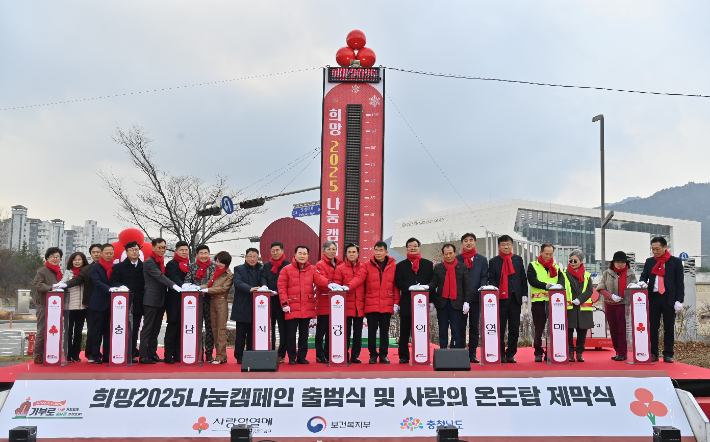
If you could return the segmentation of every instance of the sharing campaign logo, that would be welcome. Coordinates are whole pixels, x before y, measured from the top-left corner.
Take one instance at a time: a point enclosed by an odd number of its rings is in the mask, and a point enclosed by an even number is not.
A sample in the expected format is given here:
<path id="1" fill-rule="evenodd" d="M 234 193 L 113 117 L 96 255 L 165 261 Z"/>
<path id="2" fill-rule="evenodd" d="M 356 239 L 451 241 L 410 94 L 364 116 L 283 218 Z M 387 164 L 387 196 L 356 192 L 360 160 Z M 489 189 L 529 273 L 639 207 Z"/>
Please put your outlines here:
<path id="1" fill-rule="evenodd" d="M 411 417 L 407 417 L 402 421 L 400 425 L 400 429 L 403 429 L 412 431 L 416 429 L 424 429 L 424 424 L 421 420 Z"/>
<path id="2" fill-rule="evenodd" d="M 655 400 L 652 392 L 644 388 L 638 388 L 635 392 L 635 396 L 638 400 L 630 403 L 630 410 L 636 415 L 640 417 L 647 416 L 653 425 L 656 425 L 656 417 L 664 417 L 668 412 L 666 405 L 661 402 Z"/>
<path id="3" fill-rule="evenodd" d="M 206 417 L 200 417 L 197 422 L 193 424 L 192 429 L 198 431 L 198 434 L 200 434 L 202 430 L 206 430 L 208 429 L 210 425 L 205 421 L 207 421 Z"/>
<path id="4" fill-rule="evenodd" d="M 327 426 L 326 420 L 319 416 L 313 416 L 307 423 L 307 427 L 309 431 L 313 433 L 317 433 L 321 432 L 325 430 Z"/>

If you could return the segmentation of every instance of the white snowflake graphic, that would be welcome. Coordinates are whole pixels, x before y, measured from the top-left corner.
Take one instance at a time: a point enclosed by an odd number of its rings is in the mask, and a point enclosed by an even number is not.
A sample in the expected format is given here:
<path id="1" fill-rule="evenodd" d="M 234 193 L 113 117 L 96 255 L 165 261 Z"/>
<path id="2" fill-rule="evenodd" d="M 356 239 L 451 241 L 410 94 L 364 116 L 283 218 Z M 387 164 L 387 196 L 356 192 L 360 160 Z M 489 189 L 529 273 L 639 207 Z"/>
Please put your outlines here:
<path id="1" fill-rule="evenodd" d="M 353 85 L 351 88 L 352 92 L 354 93 L 358 93 L 360 89 L 360 86 L 356 85 Z"/>
<path id="2" fill-rule="evenodd" d="M 374 107 L 378 106 L 380 103 L 380 98 L 375 95 L 373 95 L 369 100 L 369 104 L 373 106 Z"/>

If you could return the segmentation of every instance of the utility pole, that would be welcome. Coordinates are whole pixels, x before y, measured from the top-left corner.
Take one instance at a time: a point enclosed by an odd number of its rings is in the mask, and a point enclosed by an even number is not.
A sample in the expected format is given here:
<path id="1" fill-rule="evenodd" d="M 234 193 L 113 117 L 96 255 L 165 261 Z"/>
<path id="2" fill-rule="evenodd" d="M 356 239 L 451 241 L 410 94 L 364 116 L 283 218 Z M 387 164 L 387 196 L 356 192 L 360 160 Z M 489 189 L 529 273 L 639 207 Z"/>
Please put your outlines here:
<path id="1" fill-rule="evenodd" d="M 604 155 L 604 117 L 602 113 L 592 118 L 592 122 L 600 121 L 600 150 L 601 172 L 601 214 L 600 218 L 601 224 L 601 245 L 600 274 L 604 272 L 606 266 L 605 255 L 605 234 L 606 226 L 613 216 L 615 212 L 611 211 L 608 217 L 605 214 L 605 172 L 604 168 L 605 164 Z"/>

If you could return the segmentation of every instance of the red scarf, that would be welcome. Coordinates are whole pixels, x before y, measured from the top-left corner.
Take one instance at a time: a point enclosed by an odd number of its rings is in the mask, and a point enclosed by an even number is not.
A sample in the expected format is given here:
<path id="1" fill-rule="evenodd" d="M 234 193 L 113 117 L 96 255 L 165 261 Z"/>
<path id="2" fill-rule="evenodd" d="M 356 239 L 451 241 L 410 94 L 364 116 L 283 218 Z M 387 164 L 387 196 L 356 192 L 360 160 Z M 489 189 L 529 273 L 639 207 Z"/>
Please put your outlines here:
<path id="1" fill-rule="evenodd" d="M 477 253 L 475 246 L 471 251 L 462 250 L 462 257 L 464 258 L 464 262 L 467 266 L 470 270 L 471 269 L 473 265 L 473 261 L 472 260 L 473 258 Z"/>
<path id="2" fill-rule="evenodd" d="M 226 265 L 223 269 L 216 268 L 212 278 L 208 283 L 208 287 L 212 287 L 214 283 L 215 280 L 223 273 L 227 270 L 227 269 Z"/>
<path id="3" fill-rule="evenodd" d="M 454 300 L 457 298 L 457 291 L 455 270 L 457 262 L 458 261 L 454 261 L 454 263 L 450 264 L 444 261 L 446 272 L 445 280 L 443 290 L 443 298 Z"/>
<path id="4" fill-rule="evenodd" d="M 53 265 L 46 261 L 44 265 L 54 273 L 55 273 L 57 279 L 57 283 L 61 281 L 63 276 L 59 265 Z"/>
<path id="5" fill-rule="evenodd" d="M 111 277 L 113 268 L 113 262 L 108 262 L 103 259 L 99 259 L 99 263 L 106 271 L 107 277 L 110 281 Z"/>
<path id="6" fill-rule="evenodd" d="M 575 277 L 579 282 L 580 284 L 584 283 L 585 268 L 583 263 L 576 272 L 568 263 L 568 267 L 567 269 L 568 273 Z"/>
<path id="7" fill-rule="evenodd" d="M 82 267 L 72 267 L 72 271 L 74 276 L 74 278 L 78 277 L 82 269 Z"/>
<path id="8" fill-rule="evenodd" d="M 667 249 L 665 253 L 661 258 L 655 258 L 658 263 L 654 266 L 651 273 L 657 275 L 658 289 L 659 294 L 665 294 L 665 286 L 664 282 L 665 276 L 665 264 L 671 256 L 670 252 Z"/>
<path id="9" fill-rule="evenodd" d="M 180 269 L 183 273 L 187 273 L 189 270 L 189 258 L 183 258 L 176 254 L 172 258 L 179 263 L 179 267 Z"/>
<path id="10" fill-rule="evenodd" d="M 422 257 L 421 254 L 413 255 L 407 253 L 407 259 L 411 262 L 412 266 L 412 270 L 413 270 L 415 274 L 418 273 L 420 261 Z"/>
<path id="11" fill-rule="evenodd" d="M 148 256 L 154 259 L 156 263 L 160 264 L 161 271 L 164 275 L 165 274 L 165 270 L 164 255 L 163 257 L 159 257 L 154 251 L 151 251 L 150 255 Z"/>
<path id="12" fill-rule="evenodd" d="M 285 261 L 285 254 L 282 254 L 282 257 L 278 260 L 274 260 L 273 256 L 270 261 L 272 265 L 271 272 L 274 274 L 278 274 L 280 268 L 283 264 Z"/>
<path id="13" fill-rule="evenodd" d="M 211 260 L 209 259 L 205 262 L 203 262 L 198 259 L 197 261 L 196 259 L 196 264 L 198 265 L 198 269 L 195 276 L 196 280 L 202 280 L 206 275 L 207 269 L 211 264 Z"/>
<path id="14" fill-rule="evenodd" d="M 618 269 L 614 266 L 611 267 L 616 273 L 619 277 L 619 283 L 618 285 L 619 289 L 619 296 L 623 298 L 627 284 L 627 270 L 629 267 L 628 265 L 622 269 Z"/>
<path id="15" fill-rule="evenodd" d="M 554 259 L 552 259 L 548 261 L 543 260 L 541 255 L 538 258 L 538 262 L 547 270 L 551 278 L 552 277 L 557 277 L 557 270 L 555 266 L 554 265 Z"/>
<path id="16" fill-rule="evenodd" d="M 502 252 L 499 252 L 499 256 L 503 259 L 501 278 L 499 290 L 499 295 L 500 299 L 508 299 L 509 292 L 508 289 L 508 276 L 515 273 L 514 267 L 512 263 L 512 253 L 509 255 L 503 255 Z"/>

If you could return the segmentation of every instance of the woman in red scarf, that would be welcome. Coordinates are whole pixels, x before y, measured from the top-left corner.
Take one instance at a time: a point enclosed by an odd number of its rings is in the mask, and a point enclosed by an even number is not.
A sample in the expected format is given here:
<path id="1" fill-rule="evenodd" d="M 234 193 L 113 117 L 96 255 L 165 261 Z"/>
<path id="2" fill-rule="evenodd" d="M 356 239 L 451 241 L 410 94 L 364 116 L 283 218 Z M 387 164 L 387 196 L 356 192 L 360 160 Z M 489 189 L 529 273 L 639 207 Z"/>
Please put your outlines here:
<path id="1" fill-rule="evenodd" d="M 227 362 L 226 345 L 226 328 L 228 309 L 227 296 L 232 286 L 234 276 L 232 272 L 229 268 L 231 261 L 231 256 L 227 251 L 222 251 L 215 255 L 216 268 L 208 283 L 200 286 L 200 291 L 211 298 L 210 302 L 212 327 L 215 339 L 216 356 L 212 363 L 215 364 L 223 364 Z"/>
<path id="2" fill-rule="evenodd" d="M 45 254 L 45 264 L 38 269 L 33 284 L 35 290 L 37 294 L 34 299 L 34 303 L 36 307 L 37 325 L 37 331 L 35 340 L 34 363 L 39 364 L 43 363 L 45 328 L 45 320 L 46 308 L 45 303 L 46 293 L 57 288 L 61 289 L 67 286 L 61 282 L 63 275 L 59 265 L 63 254 L 62 250 L 56 247 L 50 247 Z"/>
<path id="3" fill-rule="evenodd" d="M 592 300 L 593 286 L 590 273 L 586 271 L 583 264 L 585 256 L 583 251 L 576 249 L 569 254 L 569 263 L 567 269 L 563 271 L 567 293 L 567 319 L 569 354 L 569 361 L 574 363 L 574 353 L 576 349 L 578 362 L 584 362 L 583 355 L 588 330 L 594 327 Z M 576 347 L 574 346 L 573 335 L 576 328 L 577 335 Z"/>
<path id="4" fill-rule="evenodd" d="M 189 284 L 200 285 L 205 284 L 211 279 L 216 267 L 215 263 L 210 258 L 210 250 L 208 246 L 203 244 L 198 246 L 196 250 L 197 255 L 195 262 L 189 265 L 189 272 L 186 276 L 184 282 Z M 204 323 L 203 329 L 204 333 L 204 360 L 209 363 L 214 361 L 213 353 L 214 349 L 214 339 L 212 330 L 210 297 L 202 296 L 202 319 Z"/>
<path id="5" fill-rule="evenodd" d="M 604 306 L 605 314 L 609 327 L 613 345 L 617 354 L 610 359 L 617 361 L 623 361 L 627 359 L 627 351 L 625 305 L 629 303 L 629 298 L 624 296 L 624 292 L 628 284 L 636 283 L 637 279 L 632 269 L 630 269 L 630 262 L 623 251 L 617 251 L 613 257 L 613 261 L 609 264 L 609 268 L 605 270 L 597 287 L 597 291 L 605 298 Z"/>
<path id="6" fill-rule="evenodd" d="M 69 295 L 69 316 L 68 351 L 67 362 L 81 362 L 80 356 L 82 340 L 83 338 L 82 333 L 84 325 L 86 319 L 87 305 L 83 305 L 85 285 L 79 284 L 68 289 Z M 89 264 L 85 255 L 80 252 L 75 252 L 68 258 L 62 282 L 66 283 L 70 280 L 79 276 L 80 271 Z"/>

